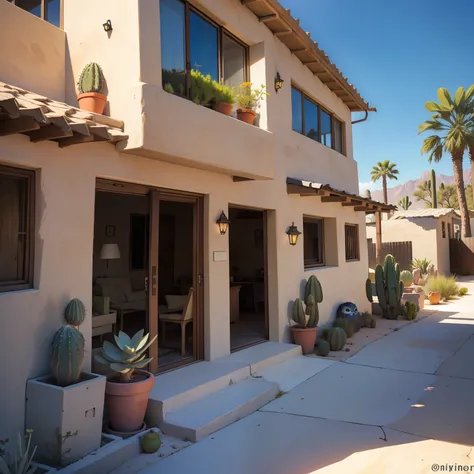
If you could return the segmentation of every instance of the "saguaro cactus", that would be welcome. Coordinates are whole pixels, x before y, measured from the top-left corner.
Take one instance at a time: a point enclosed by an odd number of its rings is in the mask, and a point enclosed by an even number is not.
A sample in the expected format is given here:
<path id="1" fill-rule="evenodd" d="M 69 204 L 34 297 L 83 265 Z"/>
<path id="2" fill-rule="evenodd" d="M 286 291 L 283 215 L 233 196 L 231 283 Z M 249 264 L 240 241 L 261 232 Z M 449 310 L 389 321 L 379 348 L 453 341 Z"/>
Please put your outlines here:
<path id="1" fill-rule="evenodd" d="M 88 63 L 82 71 L 77 84 L 79 92 L 82 94 L 91 92 L 102 93 L 103 87 L 103 75 L 101 67 L 96 63 Z"/>
<path id="2" fill-rule="evenodd" d="M 436 178 L 436 174 L 433 168 L 431 171 L 431 182 L 432 202 L 432 208 L 438 208 L 437 195 Z"/>
<path id="3" fill-rule="evenodd" d="M 406 195 L 399 201 L 398 205 L 404 209 L 404 210 L 408 210 L 412 203 L 409 199 L 409 196 Z"/>
<path id="4" fill-rule="evenodd" d="M 392 255 L 387 255 L 385 259 L 384 265 L 377 265 L 375 270 L 376 288 L 380 306 L 382 310 L 384 319 L 397 319 L 401 312 L 401 299 L 403 292 L 403 282 L 400 281 L 400 268 Z"/>
<path id="5" fill-rule="evenodd" d="M 77 299 L 73 299 L 67 306 L 64 313 L 66 324 L 59 329 L 54 336 L 52 344 L 51 367 L 53 377 L 57 385 L 64 387 L 71 385 L 79 381 L 83 363 L 85 342 L 82 333 L 76 328 L 84 321 L 85 315 L 85 308 L 83 302 Z"/>

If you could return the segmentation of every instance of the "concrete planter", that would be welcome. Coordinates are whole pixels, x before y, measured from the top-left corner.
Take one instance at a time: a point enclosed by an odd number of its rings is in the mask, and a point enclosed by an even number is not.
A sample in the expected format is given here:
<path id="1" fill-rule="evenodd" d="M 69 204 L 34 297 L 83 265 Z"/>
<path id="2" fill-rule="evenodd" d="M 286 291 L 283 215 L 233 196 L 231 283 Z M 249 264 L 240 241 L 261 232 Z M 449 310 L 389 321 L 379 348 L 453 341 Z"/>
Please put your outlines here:
<path id="1" fill-rule="evenodd" d="M 79 383 L 66 387 L 59 387 L 49 382 L 50 377 L 41 377 L 28 380 L 26 394 L 26 427 L 33 430 L 32 439 L 32 444 L 37 446 L 36 457 L 38 461 L 53 465 L 65 465 L 75 461 L 100 448 L 101 442 L 104 400 L 106 378 L 100 375 L 83 372 Z"/>

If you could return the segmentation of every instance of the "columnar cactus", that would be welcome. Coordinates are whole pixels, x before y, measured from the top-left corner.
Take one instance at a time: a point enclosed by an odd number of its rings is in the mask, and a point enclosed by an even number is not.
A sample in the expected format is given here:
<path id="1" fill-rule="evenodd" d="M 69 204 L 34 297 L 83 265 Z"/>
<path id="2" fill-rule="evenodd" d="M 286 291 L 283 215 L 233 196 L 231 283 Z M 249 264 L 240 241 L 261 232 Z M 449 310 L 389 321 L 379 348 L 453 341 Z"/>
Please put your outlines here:
<path id="1" fill-rule="evenodd" d="M 65 325 L 57 331 L 53 339 L 52 348 L 51 366 L 53 375 L 57 385 L 64 387 L 77 383 L 80 378 L 84 356 L 84 349 L 85 343 L 83 335 L 77 329 L 70 325 Z"/>
<path id="2" fill-rule="evenodd" d="M 67 304 L 64 314 L 66 324 L 59 329 L 54 336 L 52 344 L 51 367 L 53 377 L 57 385 L 64 387 L 77 383 L 79 381 L 83 363 L 85 342 L 82 333 L 76 328 L 84 321 L 85 315 L 85 308 L 83 303 L 78 299 L 73 299 Z"/>
<path id="3" fill-rule="evenodd" d="M 400 281 L 400 269 L 399 265 L 395 263 L 395 258 L 391 255 L 387 255 L 385 259 L 384 265 L 377 265 L 375 270 L 376 288 L 378 299 L 385 319 L 397 319 L 401 312 L 401 299 L 404 287 L 403 282 Z"/>
<path id="4" fill-rule="evenodd" d="M 433 168 L 431 171 L 431 182 L 432 202 L 432 208 L 437 208 L 438 206 L 437 196 L 436 179 L 436 174 Z"/>
<path id="5" fill-rule="evenodd" d="M 367 278 L 366 283 L 366 295 L 369 302 L 371 303 L 373 302 L 372 287 L 372 283 L 370 279 L 371 278 Z"/>
<path id="6" fill-rule="evenodd" d="M 412 203 L 409 198 L 410 197 L 406 195 L 399 201 L 398 205 L 404 209 L 404 210 L 408 210 Z"/>
<path id="7" fill-rule="evenodd" d="M 82 71 L 77 84 L 79 92 L 82 94 L 91 92 L 102 93 L 103 87 L 103 75 L 101 67 L 96 63 L 88 63 Z"/>
<path id="8" fill-rule="evenodd" d="M 302 302 L 298 297 L 293 304 L 292 318 L 298 325 L 302 327 L 306 327 L 307 326 L 306 322 L 306 318 Z"/>
<path id="9" fill-rule="evenodd" d="M 68 304 L 65 309 L 64 316 L 67 324 L 77 327 L 81 325 L 85 318 L 85 307 L 81 300 L 74 298 Z"/>
<path id="10" fill-rule="evenodd" d="M 305 313 L 309 316 L 308 324 L 306 324 L 310 327 L 316 326 L 319 322 L 319 312 L 318 303 L 321 303 L 323 300 L 323 294 L 321 285 L 318 279 L 313 275 L 308 279 L 305 288 L 305 299 L 306 309 Z"/>

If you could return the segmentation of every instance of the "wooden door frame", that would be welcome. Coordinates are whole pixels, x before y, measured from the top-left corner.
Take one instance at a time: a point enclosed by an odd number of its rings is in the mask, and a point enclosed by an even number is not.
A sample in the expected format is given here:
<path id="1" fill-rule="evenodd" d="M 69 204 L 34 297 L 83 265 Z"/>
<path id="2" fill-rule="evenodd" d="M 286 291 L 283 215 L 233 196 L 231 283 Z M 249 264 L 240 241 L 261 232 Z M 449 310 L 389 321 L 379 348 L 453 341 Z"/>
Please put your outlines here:
<path id="1" fill-rule="evenodd" d="M 159 334 L 158 305 L 158 295 L 159 281 L 158 266 L 160 201 L 187 202 L 194 205 L 193 210 L 194 214 L 193 231 L 193 276 L 195 321 L 193 334 L 194 342 L 193 360 L 185 359 L 159 368 L 158 361 L 158 341 L 150 346 L 150 355 L 153 359 L 148 369 L 153 373 L 158 373 L 174 369 L 181 366 L 204 359 L 204 224 L 204 196 L 200 194 L 145 185 L 101 178 L 97 178 L 95 191 L 140 196 L 149 196 L 150 207 L 149 212 L 150 219 L 149 232 L 149 253 L 148 272 L 149 306 L 147 310 L 147 321 L 151 338 Z"/>
<path id="2" fill-rule="evenodd" d="M 265 333 L 264 337 L 267 342 L 270 338 L 269 323 L 269 301 L 268 278 L 268 210 L 255 207 L 233 204 L 228 204 L 229 214 L 229 218 L 231 209 L 256 211 L 262 213 L 263 235 L 264 270 L 264 279 L 265 317 Z M 238 348 L 230 352 L 236 352 L 251 346 L 262 343 L 260 341 L 255 343 L 251 343 Z M 231 267 L 230 263 L 230 247 L 229 250 L 229 272 Z M 230 233 L 232 224 L 231 222 L 229 231 Z M 229 243 L 230 245 L 230 238 Z"/>

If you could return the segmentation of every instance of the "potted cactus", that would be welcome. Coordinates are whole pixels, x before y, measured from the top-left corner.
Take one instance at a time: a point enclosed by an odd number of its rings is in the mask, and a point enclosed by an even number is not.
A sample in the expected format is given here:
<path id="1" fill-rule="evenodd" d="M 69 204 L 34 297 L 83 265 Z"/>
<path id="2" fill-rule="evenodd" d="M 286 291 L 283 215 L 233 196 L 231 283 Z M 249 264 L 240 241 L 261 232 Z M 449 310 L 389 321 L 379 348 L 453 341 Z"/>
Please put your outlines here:
<path id="1" fill-rule="evenodd" d="M 79 299 L 72 299 L 64 311 L 65 324 L 54 334 L 50 362 L 52 374 L 27 381 L 26 406 L 26 426 L 32 429 L 32 441 L 37 447 L 36 456 L 38 461 L 61 466 L 75 461 L 100 448 L 101 443 L 104 396 L 106 380 L 103 376 L 82 371 L 85 343 L 84 338 L 78 328 L 85 319 L 85 306 Z"/>
<path id="2" fill-rule="evenodd" d="M 314 350 L 317 333 L 317 325 L 319 321 L 319 314 L 318 303 L 322 302 L 323 298 L 322 289 L 320 283 L 313 274 L 307 281 L 305 289 L 305 301 L 306 309 L 303 308 L 303 304 L 299 298 L 296 299 L 293 305 L 292 318 L 296 325 L 291 326 L 291 329 L 295 343 L 301 345 L 303 354 L 311 354 Z"/>
<path id="3" fill-rule="evenodd" d="M 81 109 L 90 112 L 101 114 L 103 113 L 107 99 L 107 96 L 103 94 L 104 86 L 104 77 L 101 67 L 96 63 L 88 63 L 82 71 L 77 84 L 79 93 L 77 98 Z"/>
<path id="4" fill-rule="evenodd" d="M 153 343 L 157 336 L 148 342 L 149 334 L 144 335 L 144 331 L 140 330 L 131 338 L 121 330 L 115 338 L 116 346 L 105 340 L 102 349 L 102 353 L 94 356 L 98 363 L 109 365 L 110 369 L 117 374 L 108 377 L 106 388 L 106 401 L 109 417 L 109 430 L 114 434 L 129 436 L 145 429 L 144 419 L 147 407 L 149 393 L 154 385 L 154 375 L 142 369 L 153 359 L 146 357 L 146 351 Z"/>

